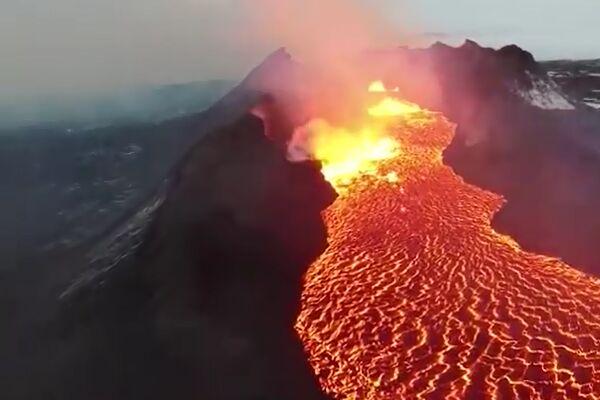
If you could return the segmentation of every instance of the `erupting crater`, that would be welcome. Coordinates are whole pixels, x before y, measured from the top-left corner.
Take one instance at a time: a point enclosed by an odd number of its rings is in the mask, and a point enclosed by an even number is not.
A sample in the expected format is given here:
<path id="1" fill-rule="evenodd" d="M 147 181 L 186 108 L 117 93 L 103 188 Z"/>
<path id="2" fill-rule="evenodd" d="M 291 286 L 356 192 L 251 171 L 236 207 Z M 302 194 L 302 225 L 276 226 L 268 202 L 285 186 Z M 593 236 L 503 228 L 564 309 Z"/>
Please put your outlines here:
<path id="1" fill-rule="evenodd" d="M 442 152 L 454 136 L 454 126 L 442 116 L 389 97 L 375 106 L 390 112 L 367 113 L 376 120 L 356 142 L 339 133 L 322 121 L 312 142 L 315 156 L 323 161 L 325 175 L 340 192 L 340 198 L 324 213 L 329 232 L 330 247 L 306 272 L 301 312 L 296 327 L 323 388 L 337 399 L 511 399 L 600 399 L 600 281 L 582 273 L 557 259 L 525 252 L 511 239 L 492 230 L 490 220 L 503 204 L 502 197 L 466 183 L 443 163 Z M 382 83 L 369 86 L 372 92 L 386 92 Z"/>

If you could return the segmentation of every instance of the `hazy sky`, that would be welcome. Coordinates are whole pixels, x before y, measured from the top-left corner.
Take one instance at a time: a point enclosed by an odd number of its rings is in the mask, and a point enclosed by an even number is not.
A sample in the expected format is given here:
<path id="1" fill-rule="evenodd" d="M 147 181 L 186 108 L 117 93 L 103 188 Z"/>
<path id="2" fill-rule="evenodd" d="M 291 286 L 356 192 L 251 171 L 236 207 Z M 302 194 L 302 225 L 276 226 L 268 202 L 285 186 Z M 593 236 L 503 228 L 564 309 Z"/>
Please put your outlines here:
<path id="1" fill-rule="evenodd" d="M 0 88 L 2 97 L 17 97 L 51 93 L 78 93 L 136 85 L 181 82 L 203 79 L 240 77 L 277 44 L 277 37 L 250 47 L 253 32 L 244 33 L 248 7 L 262 0 L 0 0 Z M 404 33 L 397 42 L 406 41 L 406 32 L 429 39 L 454 42 L 470 37 L 493 46 L 515 42 L 534 52 L 537 58 L 600 58 L 600 0 L 347 0 L 347 2 L 362 2 L 367 9 L 374 9 L 390 23 L 403 28 Z"/>
<path id="2" fill-rule="evenodd" d="M 473 37 L 491 46 L 499 46 L 513 41 L 533 52 L 537 59 L 562 58 L 600 58 L 600 25 L 597 20 L 600 15 L 600 1 L 596 0 L 454 0 L 450 1 L 440 0 L 415 0 L 413 7 L 417 12 L 423 28 L 427 29 L 434 33 L 446 34 L 459 39 Z"/>

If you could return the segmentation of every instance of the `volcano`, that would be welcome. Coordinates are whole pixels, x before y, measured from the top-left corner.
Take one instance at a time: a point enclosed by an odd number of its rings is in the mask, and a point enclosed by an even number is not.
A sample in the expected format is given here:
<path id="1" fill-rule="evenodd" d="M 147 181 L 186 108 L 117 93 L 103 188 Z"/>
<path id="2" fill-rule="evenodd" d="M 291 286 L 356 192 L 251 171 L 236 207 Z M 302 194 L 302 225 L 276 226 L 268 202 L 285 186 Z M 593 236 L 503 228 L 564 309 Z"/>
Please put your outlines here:
<path id="1" fill-rule="evenodd" d="M 600 126 L 599 116 L 564 91 L 529 53 L 513 45 L 495 51 L 469 41 L 457 49 L 439 43 L 428 49 L 370 50 L 355 61 L 355 86 L 333 86 L 279 49 L 235 88 L 203 114 L 161 123 L 161 130 L 184 131 L 189 147 L 149 198 L 106 230 L 101 239 L 62 259 L 48 289 L 35 296 L 50 312 L 19 321 L 18 343 L 6 358 L 6 398 L 125 399 L 359 399 L 600 398 L 600 279 L 600 258 L 595 239 L 600 233 L 598 202 L 600 191 L 600 159 L 591 133 Z"/>

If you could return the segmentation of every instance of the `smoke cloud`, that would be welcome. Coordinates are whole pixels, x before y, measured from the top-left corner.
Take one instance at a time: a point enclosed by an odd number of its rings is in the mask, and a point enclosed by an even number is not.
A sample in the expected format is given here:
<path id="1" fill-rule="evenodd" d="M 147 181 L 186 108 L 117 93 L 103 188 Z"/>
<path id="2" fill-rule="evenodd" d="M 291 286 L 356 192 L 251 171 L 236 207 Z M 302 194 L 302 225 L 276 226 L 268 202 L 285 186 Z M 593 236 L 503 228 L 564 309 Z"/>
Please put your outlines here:
<path id="1" fill-rule="evenodd" d="M 290 0 L 286 1 L 276 0 L 244 0 L 242 10 L 245 20 L 241 31 L 235 32 L 239 37 L 247 39 L 239 43 L 246 48 L 251 48 L 257 45 L 261 48 L 277 46 L 285 46 L 297 59 L 322 66 L 339 65 L 340 60 L 349 58 L 366 49 L 376 47 L 394 46 L 402 43 L 402 38 L 408 36 L 402 30 L 400 21 L 390 21 L 385 16 L 385 7 L 383 2 L 367 2 L 363 0 Z"/>
<path id="2" fill-rule="evenodd" d="M 389 1 L 343 0 L 173 0 L 125 0 L 121 2 L 100 2 L 89 0 L 60 0 L 45 2 L 6 0 L 0 18 L 0 49 L 2 53 L 0 85 L 3 89 L 0 101 L 49 94 L 77 94 L 94 91 L 110 91 L 127 86 L 176 83 L 208 79 L 238 79 L 275 48 L 286 47 L 300 59 L 327 60 L 361 47 L 395 43 L 398 36 L 392 26 L 402 26 L 400 21 L 390 22 L 383 18 L 390 6 Z"/>
<path id="3" fill-rule="evenodd" d="M 391 8 L 389 2 L 357 0 L 331 0 L 327 1 L 313 0 L 242 0 L 241 13 L 244 17 L 234 35 L 238 40 L 237 45 L 247 49 L 272 49 L 284 46 L 299 64 L 287 61 L 279 54 L 272 58 L 261 73 L 252 75 L 249 83 L 251 88 L 265 91 L 275 96 L 296 126 L 312 117 L 324 117 L 330 121 L 348 124 L 359 122 L 354 121 L 363 110 L 367 86 L 370 79 L 362 65 L 366 50 L 393 47 L 407 43 L 407 38 L 411 37 L 403 27 L 402 21 L 390 21 L 384 13 Z M 395 2 L 395 8 L 402 8 L 402 3 Z"/>

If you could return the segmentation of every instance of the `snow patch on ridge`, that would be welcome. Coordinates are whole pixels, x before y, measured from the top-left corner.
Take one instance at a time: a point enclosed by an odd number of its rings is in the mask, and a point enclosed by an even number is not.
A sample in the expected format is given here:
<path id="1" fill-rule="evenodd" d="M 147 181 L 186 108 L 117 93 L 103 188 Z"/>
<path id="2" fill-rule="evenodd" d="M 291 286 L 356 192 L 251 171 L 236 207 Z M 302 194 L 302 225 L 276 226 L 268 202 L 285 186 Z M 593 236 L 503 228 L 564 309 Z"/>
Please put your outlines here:
<path id="1" fill-rule="evenodd" d="M 561 92 L 558 86 L 554 81 L 541 79 L 528 74 L 531 80 L 532 85 L 530 89 L 518 89 L 517 94 L 532 105 L 539 108 L 549 110 L 572 110 L 576 108 Z"/>
<path id="2" fill-rule="evenodd" d="M 600 110 L 600 101 L 595 99 L 589 98 L 585 98 L 584 101 L 585 104 L 590 107 Z"/>

